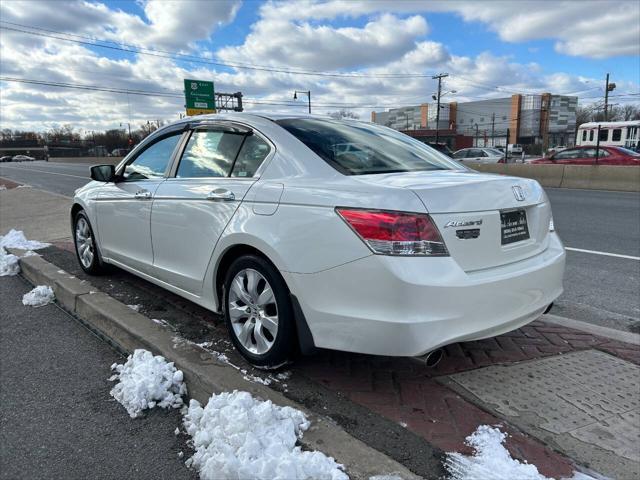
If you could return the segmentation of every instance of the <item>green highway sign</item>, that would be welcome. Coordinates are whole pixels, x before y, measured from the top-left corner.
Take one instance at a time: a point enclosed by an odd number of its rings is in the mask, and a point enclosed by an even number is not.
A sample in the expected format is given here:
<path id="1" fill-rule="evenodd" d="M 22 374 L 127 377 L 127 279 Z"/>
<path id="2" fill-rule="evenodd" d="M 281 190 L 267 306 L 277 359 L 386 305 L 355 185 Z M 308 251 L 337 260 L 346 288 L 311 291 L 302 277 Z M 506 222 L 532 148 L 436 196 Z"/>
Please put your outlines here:
<path id="1" fill-rule="evenodd" d="M 184 79 L 185 105 L 187 111 L 187 115 L 195 115 L 209 113 L 215 113 L 215 104 L 214 83 L 209 81 L 204 81 L 188 79 Z"/>

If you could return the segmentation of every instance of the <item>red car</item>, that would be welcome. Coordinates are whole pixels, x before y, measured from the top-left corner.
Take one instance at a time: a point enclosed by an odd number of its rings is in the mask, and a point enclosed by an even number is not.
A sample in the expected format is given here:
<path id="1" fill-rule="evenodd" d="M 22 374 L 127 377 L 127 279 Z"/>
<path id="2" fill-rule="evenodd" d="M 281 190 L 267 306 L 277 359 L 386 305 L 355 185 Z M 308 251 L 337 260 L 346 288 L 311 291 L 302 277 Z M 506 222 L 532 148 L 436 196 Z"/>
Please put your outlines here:
<path id="1" fill-rule="evenodd" d="M 577 146 L 556 152 L 547 157 L 537 159 L 529 162 L 535 164 L 562 164 L 585 165 L 631 165 L 640 166 L 640 153 L 621 147 L 611 146 L 603 146 L 599 147 L 598 158 L 596 163 L 596 147 L 592 146 Z"/>

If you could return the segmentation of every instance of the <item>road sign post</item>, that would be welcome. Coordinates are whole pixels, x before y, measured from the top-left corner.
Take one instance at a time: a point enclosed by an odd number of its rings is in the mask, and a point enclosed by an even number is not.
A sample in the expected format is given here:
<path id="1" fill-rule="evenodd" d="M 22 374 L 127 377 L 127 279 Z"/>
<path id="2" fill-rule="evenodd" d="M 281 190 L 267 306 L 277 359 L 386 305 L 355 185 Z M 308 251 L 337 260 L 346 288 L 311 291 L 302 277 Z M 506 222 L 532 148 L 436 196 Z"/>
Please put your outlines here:
<path id="1" fill-rule="evenodd" d="M 185 78 L 184 83 L 185 101 L 186 113 L 188 116 L 212 113 L 216 113 L 214 83 L 209 81 L 194 80 Z"/>

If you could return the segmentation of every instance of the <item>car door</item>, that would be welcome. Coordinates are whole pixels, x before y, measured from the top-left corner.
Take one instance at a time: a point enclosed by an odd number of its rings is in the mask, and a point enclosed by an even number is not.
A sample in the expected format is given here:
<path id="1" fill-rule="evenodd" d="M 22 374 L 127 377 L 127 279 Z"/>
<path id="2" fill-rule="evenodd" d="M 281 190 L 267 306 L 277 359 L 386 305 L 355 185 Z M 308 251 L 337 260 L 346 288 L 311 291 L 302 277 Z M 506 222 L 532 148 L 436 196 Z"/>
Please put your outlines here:
<path id="1" fill-rule="evenodd" d="M 104 257 L 145 273 L 150 273 L 153 261 L 153 254 L 151 240 L 150 222 L 152 201 L 157 188 L 164 180 L 177 146 L 183 133 L 182 131 L 174 131 L 157 137 L 150 141 L 117 172 L 117 181 L 104 186 L 97 200 L 98 231 L 101 250 Z"/>
<path id="2" fill-rule="evenodd" d="M 572 148 L 574 149 L 567 149 L 557 153 L 553 155 L 551 159 L 554 163 L 561 164 L 574 164 L 581 154 L 580 149 Z"/>
<path id="3" fill-rule="evenodd" d="M 201 294 L 204 276 L 217 241 L 248 191 L 257 179 L 256 170 L 275 149 L 267 139 L 248 128 L 229 124 L 220 124 L 197 128 L 191 132 L 180 159 L 176 163 L 169 178 L 160 185 L 156 193 L 151 216 L 151 233 L 154 255 L 154 276 L 172 285 L 195 295 Z"/>
<path id="4" fill-rule="evenodd" d="M 468 150 L 466 158 L 467 161 L 476 162 L 482 162 L 483 158 L 483 154 L 482 150 L 475 148 L 473 148 Z"/>

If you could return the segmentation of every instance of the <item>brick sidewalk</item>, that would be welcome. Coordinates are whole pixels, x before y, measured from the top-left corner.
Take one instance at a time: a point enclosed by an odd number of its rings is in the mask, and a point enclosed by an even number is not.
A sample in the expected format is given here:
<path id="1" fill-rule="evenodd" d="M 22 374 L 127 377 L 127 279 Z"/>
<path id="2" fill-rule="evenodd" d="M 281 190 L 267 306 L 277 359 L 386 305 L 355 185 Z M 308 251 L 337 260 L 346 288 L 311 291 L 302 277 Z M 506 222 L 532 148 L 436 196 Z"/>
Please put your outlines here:
<path id="1" fill-rule="evenodd" d="M 470 452 L 463 440 L 481 424 L 505 424 L 499 418 L 477 407 L 437 381 L 437 377 L 492 365 L 513 363 L 593 348 L 599 349 L 640 365 L 640 348 L 635 346 L 564 327 L 536 321 L 520 329 L 495 338 L 454 344 L 446 347 L 444 358 L 436 368 L 429 369 L 412 359 L 370 356 L 326 351 L 317 356 L 305 359 L 295 366 L 296 371 L 385 417 L 396 421 L 444 451 Z M 571 462 L 564 456 L 552 451 L 537 440 L 506 425 L 505 429 L 510 435 L 506 446 L 514 457 L 535 464 L 542 474 L 549 476 L 570 476 L 573 469 Z"/>

